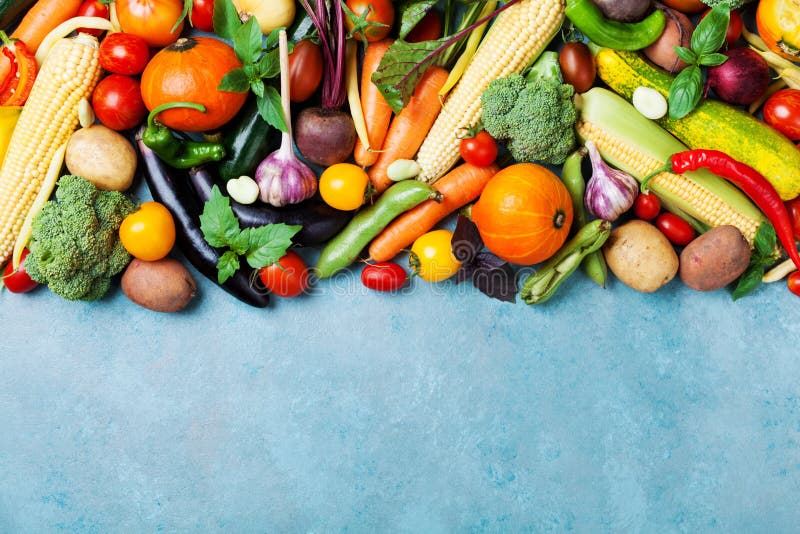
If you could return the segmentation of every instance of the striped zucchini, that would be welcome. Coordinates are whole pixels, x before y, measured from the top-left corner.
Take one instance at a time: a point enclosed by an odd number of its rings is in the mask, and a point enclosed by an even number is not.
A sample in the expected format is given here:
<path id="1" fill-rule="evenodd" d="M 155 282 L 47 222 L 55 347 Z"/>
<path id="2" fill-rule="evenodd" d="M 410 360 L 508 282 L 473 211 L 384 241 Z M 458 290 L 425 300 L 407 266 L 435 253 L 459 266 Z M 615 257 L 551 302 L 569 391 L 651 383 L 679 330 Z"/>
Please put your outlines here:
<path id="1" fill-rule="evenodd" d="M 691 148 L 702 148 L 719 150 L 759 171 L 775 188 L 785 201 L 800 196 L 800 151 L 784 136 L 763 122 L 734 107 L 719 101 L 709 99 L 701 102 L 694 111 L 682 119 L 676 120 L 665 117 L 657 121 L 660 125 Z M 654 88 L 667 97 L 673 77 L 657 69 L 636 53 L 618 51 L 602 48 L 596 54 L 598 76 L 613 90 L 630 100 L 636 87 L 642 86 Z"/>

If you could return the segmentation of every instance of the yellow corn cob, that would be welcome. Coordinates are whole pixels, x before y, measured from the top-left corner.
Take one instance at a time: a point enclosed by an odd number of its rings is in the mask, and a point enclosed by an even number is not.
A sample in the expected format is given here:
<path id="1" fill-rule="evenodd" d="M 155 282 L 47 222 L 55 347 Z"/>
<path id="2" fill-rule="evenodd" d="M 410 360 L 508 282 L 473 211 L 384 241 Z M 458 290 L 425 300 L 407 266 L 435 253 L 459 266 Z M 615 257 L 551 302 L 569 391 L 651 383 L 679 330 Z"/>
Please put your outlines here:
<path id="1" fill-rule="evenodd" d="M 90 96 L 101 74 L 98 58 L 98 40 L 92 36 L 81 33 L 75 38 L 59 40 L 53 47 L 37 76 L 29 96 L 12 135 L 6 155 L 0 168 L 0 265 L 5 264 L 11 254 L 17 236 L 39 190 L 55 151 L 66 142 L 78 125 L 78 102 L 82 98 Z"/>
<path id="2" fill-rule="evenodd" d="M 479 121 L 481 112 L 480 96 L 492 80 L 522 71 L 538 57 L 559 30 L 564 18 L 565 0 L 523 0 L 499 14 L 490 28 L 455 89 L 451 92 L 435 122 L 418 152 L 417 160 L 422 170 L 418 179 L 431 182 L 444 175 L 459 159 L 459 129 L 474 126 Z"/>

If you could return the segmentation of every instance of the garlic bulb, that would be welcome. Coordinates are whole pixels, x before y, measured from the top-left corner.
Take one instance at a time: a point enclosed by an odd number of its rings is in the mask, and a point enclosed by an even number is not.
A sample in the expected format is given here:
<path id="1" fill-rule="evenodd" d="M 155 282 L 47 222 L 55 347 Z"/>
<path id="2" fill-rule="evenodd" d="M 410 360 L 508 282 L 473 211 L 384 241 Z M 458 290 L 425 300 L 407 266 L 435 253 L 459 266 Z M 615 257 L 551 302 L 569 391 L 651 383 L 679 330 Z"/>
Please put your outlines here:
<path id="1" fill-rule="evenodd" d="M 595 144 L 591 141 L 587 141 L 586 146 L 589 152 L 592 166 L 592 175 L 586 186 L 585 203 L 588 210 L 594 217 L 610 221 L 614 221 L 623 213 L 631 208 L 638 194 L 639 186 L 635 178 L 625 172 L 609 167 L 603 160 Z"/>

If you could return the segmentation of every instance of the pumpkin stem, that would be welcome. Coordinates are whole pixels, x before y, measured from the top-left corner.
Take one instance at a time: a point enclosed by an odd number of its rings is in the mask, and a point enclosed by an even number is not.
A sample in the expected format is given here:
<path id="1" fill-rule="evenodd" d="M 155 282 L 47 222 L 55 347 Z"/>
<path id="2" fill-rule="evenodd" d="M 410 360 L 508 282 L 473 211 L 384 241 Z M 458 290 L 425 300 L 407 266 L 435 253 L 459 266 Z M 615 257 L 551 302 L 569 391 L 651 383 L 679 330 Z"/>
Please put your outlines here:
<path id="1" fill-rule="evenodd" d="M 556 212 L 553 218 L 553 222 L 554 228 L 558 229 L 562 228 L 566 221 L 566 216 L 565 212 L 561 209 L 556 211 Z"/>
<path id="2" fill-rule="evenodd" d="M 175 42 L 166 48 L 171 51 L 184 52 L 189 50 L 195 47 L 199 43 L 196 39 L 189 37 L 181 37 Z"/>

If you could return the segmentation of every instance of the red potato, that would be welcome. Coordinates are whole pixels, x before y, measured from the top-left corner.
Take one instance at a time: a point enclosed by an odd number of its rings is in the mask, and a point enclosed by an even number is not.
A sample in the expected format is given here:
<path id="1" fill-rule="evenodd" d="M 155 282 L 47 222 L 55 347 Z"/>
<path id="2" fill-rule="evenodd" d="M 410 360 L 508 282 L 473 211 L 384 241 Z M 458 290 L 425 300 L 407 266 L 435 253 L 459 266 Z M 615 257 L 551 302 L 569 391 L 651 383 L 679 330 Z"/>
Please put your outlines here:
<path id="1" fill-rule="evenodd" d="M 723 288 L 738 278 L 748 268 L 751 253 L 748 242 L 736 227 L 729 225 L 724 225 L 712 229 L 690 242 L 683 250 L 680 256 L 679 276 L 686 285 L 698 291 L 713 291 Z"/>

